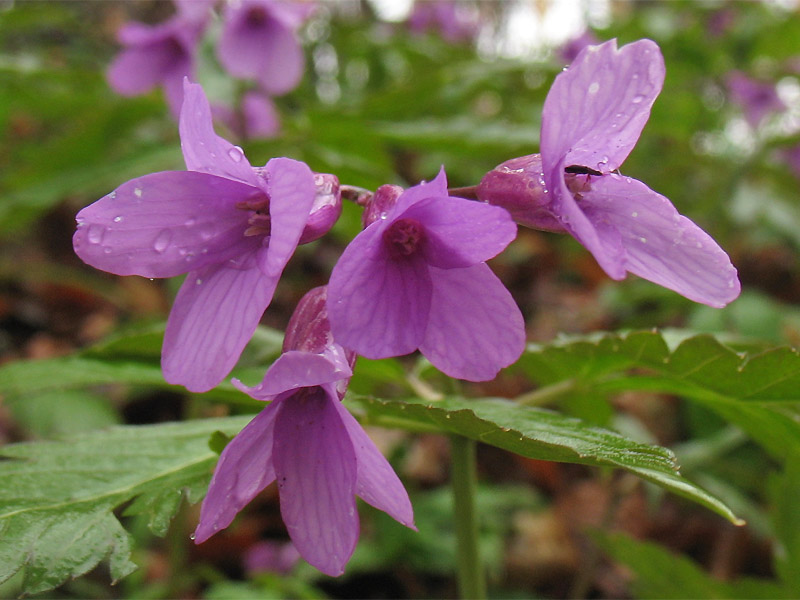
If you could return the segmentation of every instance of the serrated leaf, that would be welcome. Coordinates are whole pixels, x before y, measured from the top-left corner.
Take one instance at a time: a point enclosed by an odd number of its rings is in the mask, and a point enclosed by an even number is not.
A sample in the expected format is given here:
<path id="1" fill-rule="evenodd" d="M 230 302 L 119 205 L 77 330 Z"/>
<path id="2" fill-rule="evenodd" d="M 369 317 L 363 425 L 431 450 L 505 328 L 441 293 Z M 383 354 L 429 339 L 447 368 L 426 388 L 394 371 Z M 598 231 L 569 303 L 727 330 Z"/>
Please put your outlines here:
<path id="1" fill-rule="evenodd" d="M 234 417 L 163 425 L 118 427 L 61 441 L 17 444 L 3 447 L 0 453 L 11 460 L 0 461 L 0 582 L 5 581 L 20 569 L 25 568 L 23 587 L 26 593 L 35 593 L 54 588 L 66 580 L 84 574 L 105 559 L 109 560 L 112 579 L 119 579 L 136 569 L 130 559 L 131 541 L 112 510 L 131 501 L 124 514 L 147 514 L 152 531 L 163 535 L 184 494 L 192 503 L 198 501 L 203 495 L 218 456 L 208 448 L 208 438 L 215 430 L 234 436 L 251 417 Z"/>
<path id="2" fill-rule="evenodd" d="M 743 429 L 775 456 L 783 456 L 786 445 L 800 443 L 800 425 L 791 413 L 791 404 L 800 401 L 800 356 L 794 348 L 780 347 L 752 353 L 737 352 L 706 333 L 681 339 L 672 350 L 669 343 L 674 337 L 654 331 L 623 334 L 606 334 L 530 346 L 518 364 L 530 378 L 544 386 L 556 386 L 595 395 L 628 390 L 649 390 L 677 394 L 703 403 Z M 780 407 L 774 403 L 787 403 Z"/>
<path id="3" fill-rule="evenodd" d="M 623 468 L 678 494 L 706 506 L 735 523 L 740 522 L 722 502 L 679 475 L 673 453 L 666 448 L 638 443 L 612 431 L 592 426 L 580 420 L 547 410 L 522 406 L 503 399 L 470 399 L 450 397 L 434 402 L 419 399 L 399 400 L 386 400 L 350 395 L 349 399 L 360 407 L 378 423 L 404 424 L 412 428 L 434 426 L 437 430 L 459 434 L 533 459 L 576 463 L 588 465 Z"/>

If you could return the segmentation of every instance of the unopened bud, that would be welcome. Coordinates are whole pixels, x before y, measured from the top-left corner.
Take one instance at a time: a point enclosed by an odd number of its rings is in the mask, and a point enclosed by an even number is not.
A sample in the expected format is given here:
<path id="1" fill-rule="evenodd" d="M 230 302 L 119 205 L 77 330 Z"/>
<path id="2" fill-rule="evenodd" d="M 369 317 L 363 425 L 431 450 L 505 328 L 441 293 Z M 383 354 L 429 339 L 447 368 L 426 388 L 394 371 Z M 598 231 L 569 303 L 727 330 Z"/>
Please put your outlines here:
<path id="1" fill-rule="evenodd" d="M 376 221 L 385 218 L 387 214 L 395 205 L 399 196 L 403 193 L 404 189 L 400 186 L 387 184 L 380 186 L 366 203 L 362 217 L 362 222 L 364 229 Z"/>
<path id="2" fill-rule="evenodd" d="M 340 188 L 338 179 L 335 175 L 315 173 L 316 196 L 307 222 L 298 244 L 304 244 L 316 240 L 329 231 L 336 222 L 341 214 L 342 206 Z"/>
<path id="3" fill-rule="evenodd" d="M 353 368 L 356 357 L 354 352 L 342 349 L 334 340 L 328 319 L 327 302 L 327 286 L 320 286 L 309 291 L 300 300 L 287 326 L 283 344 L 283 352 L 294 350 L 320 354 L 335 352 L 340 354 L 343 350 L 343 359 Z"/>
<path id="4" fill-rule="evenodd" d="M 541 230 L 564 233 L 565 229 L 552 213 L 550 209 L 551 196 L 545 186 L 541 158 L 537 153 L 512 159 L 503 163 L 485 175 L 476 189 L 477 198 L 484 202 L 505 208 L 518 224 Z"/>

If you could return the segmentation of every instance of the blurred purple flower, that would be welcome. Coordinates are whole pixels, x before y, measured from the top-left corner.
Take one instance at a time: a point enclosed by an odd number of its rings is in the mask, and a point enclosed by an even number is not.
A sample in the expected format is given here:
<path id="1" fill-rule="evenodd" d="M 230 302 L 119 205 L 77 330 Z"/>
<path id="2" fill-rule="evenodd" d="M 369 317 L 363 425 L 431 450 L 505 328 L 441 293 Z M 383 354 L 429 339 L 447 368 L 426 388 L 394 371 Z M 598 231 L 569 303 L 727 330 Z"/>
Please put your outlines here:
<path id="1" fill-rule="evenodd" d="M 170 277 L 187 273 L 168 319 L 162 353 L 162 366 L 166 380 L 200 393 L 217 385 L 231 370 L 271 300 L 280 275 L 303 234 L 316 198 L 315 176 L 304 163 L 285 158 L 271 159 L 264 168 L 253 169 L 241 150 L 214 133 L 209 105 L 201 86 L 187 82 L 180 120 L 181 145 L 188 171 L 159 172 L 134 179 L 77 213 L 78 227 L 73 239 L 74 250 L 86 264 L 119 275 L 138 275 L 146 277 Z"/>
<path id="2" fill-rule="evenodd" d="M 446 0 L 424 0 L 415 2 L 407 22 L 410 30 L 416 33 L 423 33 L 430 30 L 438 31 L 444 39 L 450 42 L 468 41 L 475 37 L 479 28 L 479 15 L 475 6 L 462 2 Z"/>
<path id="3" fill-rule="evenodd" d="M 617 49 L 615 39 L 598 46 L 587 46 L 568 69 L 557 76 L 546 99 L 542 115 L 541 154 L 511 159 L 488 174 L 478 188 L 479 199 L 502 206 L 507 205 L 521 222 L 549 230 L 568 232 L 590 251 L 612 279 L 623 279 L 628 271 L 675 291 L 692 300 L 720 308 L 737 297 L 740 291 L 737 273 L 726 254 L 705 231 L 678 213 L 670 201 L 639 181 L 616 173 L 639 137 L 663 83 L 665 71 L 662 55 L 654 42 L 644 39 Z"/>
<path id="4" fill-rule="evenodd" d="M 475 381 L 492 379 L 499 370 L 515 361 L 523 350 L 525 338 L 524 321 L 512 297 L 485 262 L 502 251 L 516 236 L 516 227 L 506 211 L 488 205 L 448 196 L 446 177 L 443 169 L 433 181 L 407 189 L 396 200 L 396 204 L 368 226 L 347 247 L 332 272 L 329 287 L 329 309 L 333 335 L 340 344 L 368 358 L 382 358 L 407 354 L 418 349 L 439 369 L 450 376 Z"/>
<path id="5" fill-rule="evenodd" d="M 731 71 L 726 78 L 726 82 L 732 101 L 741 107 L 750 126 L 756 128 L 767 115 L 784 110 L 786 106 L 778 95 L 774 84 L 759 81 L 749 77 L 740 71 Z"/>
<path id="6" fill-rule="evenodd" d="M 153 26 L 135 22 L 126 24 L 117 31 L 118 40 L 125 48 L 113 61 L 107 72 L 108 81 L 114 91 L 125 96 L 134 96 L 146 93 L 157 85 L 162 85 L 172 113 L 177 116 L 180 112 L 183 98 L 183 77 L 194 79 L 194 64 L 198 41 L 206 26 L 210 2 L 201 0 L 197 2 L 177 2 L 178 13 L 164 23 Z"/>
<path id="7" fill-rule="evenodd" d="M 304 68 L 304 57 L 302 48 L 296 36 L 296 30 L 311 13 L 315 7 L 310 3 L 286 2 L 275 0 L 243 0 L 239 2 L 226 4 L 223 29 L 217 49 L 218 59 L 233 77 L 255 79 L 263 90 L 274 97 L 289 92 L 299 84 Z"/>
<path id="8" fill-rule="evenodd" d="M 226 105 L 216 104 L 212 106 L 213 115 L 241 139 L 266 139 L 276 137 L 280 130 L 280 119 L 275 105 L 271 98 L 257 91 L 249 91 L 244 94 L 238 111 L 233 110 Z"/>
<path id="9" fill-rule="evenodd" d="M 563 44 L 556 52 L 559 59 L 565 63 L 572 63 L 579 54 L 586 46 L 599 44 L 601 40 L 594 34 L 592 30 L 586 29 L 579 35 Z"/>
<path id="10" fill-rule="evenodd" d="M 272 402 L 226 446 L 221 455 L 201 510 L 200 521 L 195 532 L 195 543 L 201 543 L 230 524 L 237 513 L 271 482 L 277 479 L 282 517 L 294 545 L 305 560 L 325 574 L 339 576 L 353 552 L 359 535 L 359 521 L 356 509 L 356 495 L 414 530 L 413 510 L 406 491 L 389 464 L 341 402 L 354 357 L 333 341 L 327 319 L 324 288 L 316 288 L 302 300 L 288 329 L 284 353 L 269 369 L 259 385 L 248 388 L 235 379 L 233 384 L 257 400 Z"/>
<path id="11" fill-rule="evenodd" d="M 247 550 L 244 556 L 245 569 L 250 573 L 266 573 L 286 574 L 290 572 L 302 556 L 291 542 L 280 542 L 268 540 L 256 543 Z"/>

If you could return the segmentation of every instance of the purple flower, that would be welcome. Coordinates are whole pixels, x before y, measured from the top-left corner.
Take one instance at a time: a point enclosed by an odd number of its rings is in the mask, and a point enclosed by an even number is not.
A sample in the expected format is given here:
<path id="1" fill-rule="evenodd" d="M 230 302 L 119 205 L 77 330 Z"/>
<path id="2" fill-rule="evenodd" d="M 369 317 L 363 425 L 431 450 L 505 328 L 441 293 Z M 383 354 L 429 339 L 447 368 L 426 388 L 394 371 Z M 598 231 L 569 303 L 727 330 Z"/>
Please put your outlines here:
<path id="1" fill-rule="evenodd" d="M 565 63 L 572 63 L 579 54 L 586 46 L 599 44 L 601 42 L 591 30 L 587 29 L 577 36 L 569 40 L 560 47 L 556 52 L 557 56 Z"/>
<path id="2" fill-rule="evenodd" d="M 249 91 L 244 94 L 238 111 L 232 109 L 226 105 L 215 103 L 212 107 L 213 116 L 228 127 L 237 137 L 244 139 L 263 139 L 276 137 L 280 130 L 280 119 L 275 105 L 271 98 L 262 93 L 255 91 Z"/>
<path id="3" fill-rule="evenodd" d="M 125 25 L 117 32 L 118 40 L 125 48 L 110 65 L 107 75 L 111 87 L 118 93 L 125 96 L 134 96 L 146 93 L 157 85 L 162 85 L 172 114 L 179 115 L 183 97 L 183 77 L 194 78 L 194 63 L 198 41 L 206 25 L 209 2 L 192 2 L 177 3 L 178 13 L 163 24 L 152 26 L 134 22 Z"/>
<path id="4" fill-rule="evenodd" d="M 295 34 L 296 30 L 313 10 L 313 5 L 266 0 L 242 0 L 241 2 L 229 3 L 225 10 L 223 30 L 217 50 L 219 61 L 233 77 L 256 79 L 264 91 L 271 95 L 281 95 L 295 88 L 302 77 L 304 66 L 303 50 Z"/>
<path id="5" fill-rule="evenodd" d="M 473 38 L 479 29 L 478 13 L 474 6 L 470 6 L 462 2 L 447 0 L 423 0 L 414 2 L 413 10 L 408 19 L 408 28 L 414 32 L 421 33 L 431 29 L 438 30 L 444 39 L 450 42 L 456 42 Z"/>
<path id="6" fill-rule="evenodd" d="M 328 291 L 330 319 L 333 335 L 340 344 L 368 358 L 381 358 L 406 354 L 418 349 L 439 369 L 450 376 L 474 381 L 492 379 L 499 370 L 515 361 L 523 351 L 525 336 L 523 319 L 511 296 L 485 263 L 504 249 L 516 236 L 516 227 L 506 211 L 495 207 L 448 196 L 446 177 L 443 169 L 434 180 L 408 189 L 397 198 L 395 205 L 362 231 L 345 250 L 332 272 Z"/>
<path id="7" fill-rule="evenodd" d="M 294 545 L 304 559 L 324 573 L 339 576 L 353 552 L 359 535 L 359 521 L 356 509 L 356 495 L 414 530 L 413 511 L 406 491 L 389 464 L 341 402 L 346 382 L 350 376 L 353 357 L 332 340 L 326 315 L 324 288 L 317 288 L 301 301 L 289 328 L 292 332 L 283 345 L 289 349 L 271 366 L 258 386 L 248 388 L 234 379 L 234 384 L 255 399 L 272 402 L 226 446 L 221 455 L 201 510 L 200 521 L 195 532 L 195 543 L 200 543 L 230 524 L 237 513 L 271 482 L 277 479 L 282 517 Z M 312 348 L 323 353 L 301 349 Z"/>
<path id="8" fill-rule="evenodd" d="M 663 83 L 665 72 L 662 55 L 654 41 L 642 40 L 617 49 L 615 39 L 598 46 L 588 46 L 565 72 L 558 74 L 543 108 L 540 154 L 510 160 L 486 175 L 477 192 L 480 199 L 510 208 L 524 222 L 544 229 L 569 232 L 593 254 L 612 279 L 623 279 L 628 271 L 675 291 L 692 300 L 720 308 L 737 297 L 741 290 L 736 271 L 725 252 L 702 229 L 678 213 L 670 201 L 640 182 L 617 172 L 637 141 Z"/>
<path id="9" fill-rule="evenodd" d="M 771 83 L 762 82 L 749 77 L 740 71 L 731 71 L 726 78 L 726 83 L 732 100 L 743 109 L 746 119 L 752 128 L 756 128 L 767 115 L 784 110 L 786 106 L 778 96 L 775 86 Z"/>
<path id="10" fill-rule="evenodd" d="M 253 169 L 240 149 L 214 134 L 210 108 L 201 86 L 187 82 L 180 120 L 181 145 L 188 171 L 159 172 L 134 179 L 77 213 L 78 227 L 73 239 L 74 250 L 86 264 L 119 275 L 138 275 L 146 277 L 170 277 L 187 273 L 167 322 L 161 364 L 167 381 L 198 392 L 213 388 L 230 372 L 271 300 L 280 275 L 303 234 L 316 198 L 315 176 L 304 163 L 285 158 L 271 159 L 264 168 Z"/>

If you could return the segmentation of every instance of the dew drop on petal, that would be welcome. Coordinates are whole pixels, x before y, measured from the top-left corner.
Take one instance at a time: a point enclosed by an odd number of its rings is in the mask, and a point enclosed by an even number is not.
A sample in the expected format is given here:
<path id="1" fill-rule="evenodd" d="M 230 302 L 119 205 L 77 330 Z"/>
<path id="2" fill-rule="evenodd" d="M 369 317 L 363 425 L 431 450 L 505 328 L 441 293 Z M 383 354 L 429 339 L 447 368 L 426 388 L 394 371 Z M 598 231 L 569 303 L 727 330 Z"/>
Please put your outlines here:
<path id="1" fill-rule="evenodd" d="M 165 229 L 159 233 L 154 242 L 153 247 L 155 251 L 159 253 L 163 253 L 167 248 L 172 237 L 171 230 Z"/>
<path id="2" fill-rule="evenodd" d="M 642 244 L 647 243 L 647 239 L 644 237 L 640 237 L 639 240 Z"/>
<path id="3" fill-rule="evenodd" d="M 637 95 L 633 97 L 632 102 L 634 104 L 639 104 L 644 101 L 645 97 L 644 95 Z"/>
<path id="4" fill-rule="evenodd" d="M 637 218 L 638 216 L 638 212 L 634 211 L 631 215 L 633 218 Z"/>
<path id="5" fill-rule="evenodd" d="M 202 279 L 198 278 L 197 278 L 195 282 L 196 285 L 201 285 L 203 283 Z"/>
<path id="6" fill-rule="evenodd" d="M 118 223 L 122 221 L 123 219 L 123 217 L 121 216 L 116 216 L 113 220 L 113 222 Z"/>
<path id="7" fill-rule="evenodd" d="M 134 194 L 137 198 L 141 198 L 143 194 L 143 190 L 140 188 L 135 188 L 134 190 Z"/>
<path id="8" fill-rule="evenodd" d="M 591 83 L 588 89 L 588 93 L 593 95 L 597 93 L 599 89 L 600 85 L 599 82 L 594 82 L 592 83 Z"/>
<path id="9" fill-rule="evenodd" d="M 116 198 L 116 190 L 108 194 L 108 198 L 113 200 L 114 199 Z"/>
<path id="10" fill-rule="evenodd" d="M 235 162 L 240 162 L 243 156 L 243 152 L 241 148 L 237 146 L 233 146 L 228 152 L 229 157 Z"/>
<path id="11" fill-rule="evenodd" d="M 189 534 L 191 535 L 189 536 L 191 540 L 195 540 L 196 538 L 196 537 L 195 533 L 191 533 L 193 534 Z"/>
<path id="12" fill-rule="evenodd" d="M 185 223 L 183 224 L 187 227 L 191 227 L 195 225 L 196 223 L 196 219 L 192 217 L 188 219 L 187 219 Z"/>
<path id="13" fill-rule="evenodd" d="M 87 233 L 87 237 L 89 242 L 93 244 L 100 244 L 103 240 L 105 233 L 105 228 L 101 225 L 94 224 L 90 226 Z"/>

